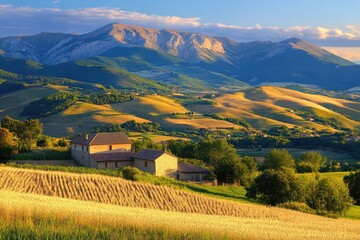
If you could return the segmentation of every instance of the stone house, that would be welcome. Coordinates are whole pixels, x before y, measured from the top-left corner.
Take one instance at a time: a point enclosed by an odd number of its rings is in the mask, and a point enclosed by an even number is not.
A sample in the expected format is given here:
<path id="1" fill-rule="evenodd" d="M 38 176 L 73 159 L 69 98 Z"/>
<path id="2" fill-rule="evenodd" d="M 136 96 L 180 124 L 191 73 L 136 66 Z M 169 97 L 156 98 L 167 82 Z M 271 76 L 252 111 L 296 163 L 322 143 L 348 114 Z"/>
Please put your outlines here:
<path id="1" fill-rule="evenodd" d="M 190 181 L 201 182 L 205 180 L 206 176 L 208 176 L 210 172 L 206 169 L 202 167 L 195 165 L 183 163 L 178 163 L 178 167 L 177 172 L 176 179 L 182 181 Z"/>
<path id="2" fill-rule="evenodd" d="M 76 138 L 71 141 L 71 154 L 73 159 L 81 165 L 86 167 L 97 168 L 105 168 L 109 165 L 115 164 L 114 157 L 113 155 L 124 154 L 123 158 L 125 156 L 129 156 L 132 152 L 132 143 L 124 133 L 119 132 L 117 133 L 103 133 L 89 134 Z M 111 159 L 107 159 L 108 156 Z"/>
<path id="3" fill-rule="evenodd" d="M 127 166 L 136 167 L 142 171 L 150 173 L 157 176 L 166 176 L 174 178 L 184 181 L 203 181 L 205 176 L 210 172 L 201 167 L 189 164 L 179 163 L 176 157 L 162 151 L 147 149 L 145 149 L 135 153 L 133 149 L 132 143 L 124 133 L 117 132 L 115 133 L 99 133 L 82 136 L 71 141 L 71 154 L 73 159 L 81 165 L 86 167 L 102 169 L 112 169 L 121 168 Z"/>

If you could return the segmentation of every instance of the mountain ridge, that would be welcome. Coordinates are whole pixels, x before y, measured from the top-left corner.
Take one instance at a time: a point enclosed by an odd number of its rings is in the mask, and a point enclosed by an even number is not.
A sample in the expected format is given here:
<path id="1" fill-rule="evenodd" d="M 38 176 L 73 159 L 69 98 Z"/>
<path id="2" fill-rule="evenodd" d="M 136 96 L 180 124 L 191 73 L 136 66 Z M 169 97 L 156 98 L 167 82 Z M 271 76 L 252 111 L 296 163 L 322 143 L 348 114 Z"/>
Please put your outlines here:
<path id="1" fill-rule="evenodd" d="M 103 57 L 109 58 L 101 60 L 101 65 L 106 68 L 106 63 L 115 64 L 115 68 L 125 69 L 133 74 L 145 77 L 143 70 L 150 70 L 153 77 L 149 78 L 160 83 L 170 84 L 191 89 L 192 84 L 182 84 L 182 81 L 201 81 L 196 83 L 202 85 L 204 89 L 209 87 L 219 89 L 223 86 L 228 90 L 235 90 L 239 87 L 248 84 L 254 86 L 275 83 L 296 83 L 304 85 L 314 85 L 324 88 L 345 90 L 359 86 L 360 66 L 333 54 L 317 46 L 297 38 L 291 38 L 278 42 L 258 41 L 239 43 L 224 37 L 212 37 L 199 33 L 187 32 L 172 30 L 162 30 L 116 23 L 112 23 L 85 34 L 80 35 L 56 33 L 42 33 L 32 36 L 8 37 L 0 39 L 0 56 L 19 58 L 39 62 L 43 66 L 52 65 L 59 69 L 56 74 L 57 77 L 72 77 L 67 73 L 63 72 L 60 65 L 67 63 L 78 64 L 78 60 L 92 62 L 92 58 Z M 207 71 L 215 73 L 209 83 Z M 196 71 L 202 71 L 200 78 Z M 217 81 L 215 76 L 221 76 Z M 169 81 L 168 76 L 172 77 Z"/>

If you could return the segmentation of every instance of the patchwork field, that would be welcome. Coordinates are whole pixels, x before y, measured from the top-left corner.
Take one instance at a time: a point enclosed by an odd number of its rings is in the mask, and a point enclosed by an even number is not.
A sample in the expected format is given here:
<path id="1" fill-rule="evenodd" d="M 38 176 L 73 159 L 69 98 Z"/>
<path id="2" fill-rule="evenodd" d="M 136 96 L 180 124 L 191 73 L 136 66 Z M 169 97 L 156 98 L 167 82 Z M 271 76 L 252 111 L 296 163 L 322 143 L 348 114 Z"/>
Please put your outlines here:
<path id="1" fill-rule="evenodd" d="M 322 125 L 298 115 L 294 110 L 306 110 L 314 113 L 321 117 L 337 119 L 344 127 L 351 128 L 360 128 L 360 103 L 342 99 L 332 98 L 320 95 L 304 93 L 279 87 L 267 86 L 257 88 L 253 88 L 245 91 L 232 94 L 226 94 L 213 99 L 218 104 L 205 106 L 201 105 L 192 105 L 190 109 L 201 113 L 203 112 L 216 113 L 224 117 L 240 117 L 251 123 L 256 128 L 269 128 L 280 124 L 290 127 L 296 126 L 310 127 L 315 128 L 320 130 L 326 128 L 334 131 L 331 127 Z"/>
<path id="2" fill-rule="evenodd" d="M 24 236 L 48 238 L 55 235 L 67 239 L 92 236 L 117 239 L 133 237 L 140 239 L 292 239 L 358 239 L 360 235 L 360 222 L 342 219 L 333 219 L 272 207 L 221 200 L 157 186 L 136 183 L 114 178 L 96 175 L 76 174 L 17 169 L 6 167 L 0 167 L 0 209 L 2 213 L 0 217 L 0 235 L 10 238 L 20 233 Z M 117 203 L 130 201 L 131 205 Z M 104 190 L 101 196 L 97 193 Z"/>
<path id="3" fill-rule="evenodd" d="M 41 119 L 44 124 L 45 134 L 57 136 L 71 135 L 88 130 L 97 125 L 109 123 L 121 123 L 131 120 L 139 122 L 153 121 L 159 122 L 165 130 L 178 130 L 206 128 L 215 129 L 241 129 L 241 126 L 222 120 L 214 119 L 203 114 L 216 114 L 222 117 L 239 118 L 243 119 L 250 123 L 254 128 L 263 129 L 284 125 L 290 127 L 298 126 L 314 128 L 319 130 L 326 129 L 336 132 L 335 128 L 300 114 L 301 110 L 325 119 L 333 119 L 343 127 L 353 129 L 360 129 L 360 103 L 342 99 L 328 97 L 320 95 L 303 93 L 298 91 L 277 87 L 264 86 L 235 93 L 221 95 L 213 100 L 216 104 L 200 104 L 196 102 L 185 106 L 175 99 L 166 96 L 154 95 L 141 96 L 132 101 L 123 103 L 100 105 L 78 102 L 66 110 L 55 115 Z M 59 91 L 67 91 L 68 87 L 49 85 L 47 86 L 29 88 L 5 95 L 0 98 L 0 118 L 7 115 L 21 119 L 20 114 L 25 106 L 31 102 Z M 189 112 L 194 113 L 189 116 Z"/>
<path id="4" fill-rule="evenodd" d="M 114 110 L 110 105 L 98 105 L 87 103 L 82 102 L 78 102 L 66 110 L 55 115 L 41 119 L 44 124 L 44 132 L 49 135 L 58 137 L 75 134 L 79 132 L 89 131 L 95 126 L 102 124 L 119 123 L 123 123 L 132 120 L 134 120 L 140 123 L 144 122 L 148 122 L 148 120 Z"/>

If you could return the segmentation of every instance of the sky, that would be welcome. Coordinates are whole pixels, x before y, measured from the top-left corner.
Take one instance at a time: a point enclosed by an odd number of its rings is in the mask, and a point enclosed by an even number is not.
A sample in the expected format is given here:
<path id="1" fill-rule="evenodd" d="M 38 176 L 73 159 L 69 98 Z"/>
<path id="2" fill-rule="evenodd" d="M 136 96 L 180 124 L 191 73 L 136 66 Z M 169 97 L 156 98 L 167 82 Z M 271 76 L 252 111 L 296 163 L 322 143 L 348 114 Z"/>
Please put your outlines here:
<path id="1" fill-rule="evenodd" d="M 340 1 L 332 0 L 303 0 L 299 1 L 289 0 L 162 0 L 94 0 L 88 1 L 78 0 L 18 0 L 14 1 L 0 0 L 0 37 L 19 35 L 30 35 L 42 32 L 62 32 L 79 34 L 89 32 L 109 23 L 118 22 L 162 29 L 173 29 L 183 31 L 199 32 L 213 36 L 225 36 L 238 42 L 259 41 L 280 41 L 287 38 L 296 37 L 324 47 L 328 50 L 354 61 L 360 61 L 360 0 L 344 0 Z"/>

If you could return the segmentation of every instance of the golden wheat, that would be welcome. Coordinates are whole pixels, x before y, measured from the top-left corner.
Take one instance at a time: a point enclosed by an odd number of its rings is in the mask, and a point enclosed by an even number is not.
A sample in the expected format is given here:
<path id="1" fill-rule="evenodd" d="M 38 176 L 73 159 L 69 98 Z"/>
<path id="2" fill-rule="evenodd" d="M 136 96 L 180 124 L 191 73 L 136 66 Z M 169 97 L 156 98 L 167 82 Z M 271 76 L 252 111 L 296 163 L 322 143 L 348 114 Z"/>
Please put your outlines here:
<path id="1" fill-rule="evenodd" d="M 107 204 L 45 196 L 25 193 L 18 193 L 4 190 L 0 190 L 0 229 L 2 220 L 10 227 L 17 219 L 22 218 L 28 220 L 30 227 L 37 231 L 37 228 L 43 228 L 47 226 L 32 226 L 31 216 L 38 215 L 45 219 L 50 215 L 53 219 L 65 222 L 69 219 L 76 220 L 73 227 L 67 226 L 70 230 L 77 227 L 86 229 L 110 226 L 120 230 L 124 227 L 133 227 L 141 229 L 159 230 L 169 233 L 189 233 L 189 239 L 198 239 L 190 236 L 194 233 L 205 233 L 213 239 L 221 239 L 225 238 L 236 239 L 287 239 L 291 240 L 300 239 L 326 239 L 335 240 L 360 239 L 360 222 L 341 219 L 331 219 L 292 211 L 284 209 L 272 208 L 248 204 L 248 211 L 255 214 L 246 213 L 238 217 L 162 211 L 161 210 L 119 206 Z M 159 239 L 155 234 L 151 239 Z M 46 228 L 52 230 L 50 226 Z"/>

